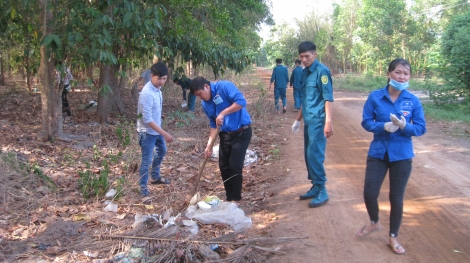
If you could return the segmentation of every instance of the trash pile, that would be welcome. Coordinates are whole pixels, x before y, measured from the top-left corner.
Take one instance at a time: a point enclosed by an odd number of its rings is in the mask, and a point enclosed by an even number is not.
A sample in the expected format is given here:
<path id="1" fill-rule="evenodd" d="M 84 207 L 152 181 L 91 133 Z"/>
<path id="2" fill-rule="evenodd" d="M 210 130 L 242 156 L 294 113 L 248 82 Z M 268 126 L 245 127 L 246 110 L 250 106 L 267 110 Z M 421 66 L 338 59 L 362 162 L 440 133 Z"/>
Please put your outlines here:
<path id="1" fill-rule="evenodd" d="M 258 156 L 255 151 L 248 149 L 247 150 L 245 156 L 244 167 L 249 166 L 249 165 L 258 161 Z M 211 158 L 216 159 L 218 159 L 219 155 L 219 145 L 214 145 L 212 153 Z"/>

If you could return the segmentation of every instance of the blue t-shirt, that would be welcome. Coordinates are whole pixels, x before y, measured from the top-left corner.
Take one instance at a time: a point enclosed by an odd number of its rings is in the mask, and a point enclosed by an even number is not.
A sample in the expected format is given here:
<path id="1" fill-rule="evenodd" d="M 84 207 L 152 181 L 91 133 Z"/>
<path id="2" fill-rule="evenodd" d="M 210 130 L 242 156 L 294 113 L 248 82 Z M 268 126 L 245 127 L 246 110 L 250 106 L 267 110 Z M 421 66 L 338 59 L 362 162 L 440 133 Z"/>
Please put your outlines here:
<path id="1" fill-rule="evenodd" d="M 246 109 L 246 101 L 243 95 L 233 83 L 228 81 L 210 82 L 212 98 L 208 101 L 202 101 L 202 107 L 210 122 L 210 128 L 216 128 L 217 126 L 215 121 L 219 113 L 229 107 L 234 103 L 236 103 L 242 107 L 240 110 L 224 116 L 224 122 L 220 129 L 221 131 L 228 132 L 232 132 L 237 130 L 243 126 L 251 124 L 251 118 Z M 213 101 L 220 98 L 222 100 L 218 105 Z"/>
<path id="2" fill-rule="evenodd" d="M 290 86 L 296 88 L 301 88 L 302 75 L 303 71 L 302 67 L 300 66 L 296 66 L 294 70 L 292 71 L 290 79 Z"/>
<path id="3" fill-rule="evenodd" d="M 365 103 L 363 111 L 363 119 L 361 125 L 366 131 L 374 133 L 374 138 L 370 145 L 368 155 L 375 158 L 383 159 L 387 151 L 390 162 L 414 158 L 413 146 L 411 136 L 422 136 L 426 131 L 426 123 L 422 106 L 418 98 L 406 90 L 403 90 L 395 102 L 391 101 L 388 91 L 388 86 L 372 92 Z M 390 122 L 390 113 L 395 114 L 400 120 L 403 115 L 407 123 L 403 130 L 399 129 L 393 133 L 388 132 L 383 129 L 386 122 Z"/>
<path id="4" fill-rule="evenodd" d="M 326 116 L 325 107 L 325 101 L 334 101 L 333 95 L 332 80 L 329 69 L 325 66 L 315 60 L 310 67 L 303 68 L 301 92 L 302 102 L 302 116 L 306 125 L 310 125 L 318 122 L 319 121 L 323 121 Z"/>
<path id="5" fill-rule="evenodd" d="M 270 82 L 274 82 L 274 87 L 277 88 L 287 88 L 287 83 L 289 82 L 288 71 L 286 67 L 282 65 L 277 65 L 273 70 Z"/>

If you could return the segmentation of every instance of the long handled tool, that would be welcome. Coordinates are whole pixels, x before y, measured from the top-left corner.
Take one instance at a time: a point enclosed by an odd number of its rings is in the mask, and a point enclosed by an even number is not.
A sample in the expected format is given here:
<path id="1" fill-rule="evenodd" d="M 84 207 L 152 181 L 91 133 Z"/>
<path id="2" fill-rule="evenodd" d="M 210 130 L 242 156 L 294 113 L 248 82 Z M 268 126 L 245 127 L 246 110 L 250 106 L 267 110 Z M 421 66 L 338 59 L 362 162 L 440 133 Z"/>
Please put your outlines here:
<path id="1" fill-rule="evenodd" d="M 203 162 L 199 170 L 199 173 L 196 180 L 196 184 L 194 190 L 194 194 L 190 202 L 190 204 L 194 204 L 198 202 L 201 199 L 198 190 L 199 185 L 201 176 L 202 176 L 203 171 L 207 162 L 210 157 L 209 158 L 206 154 Z M 218 133 L 219 135 L 220 128 L 221 127 L 217 126 L 215 136 L 211 142 L 209 146 L 210 149 L 212 149 L 217 138 Z"/>

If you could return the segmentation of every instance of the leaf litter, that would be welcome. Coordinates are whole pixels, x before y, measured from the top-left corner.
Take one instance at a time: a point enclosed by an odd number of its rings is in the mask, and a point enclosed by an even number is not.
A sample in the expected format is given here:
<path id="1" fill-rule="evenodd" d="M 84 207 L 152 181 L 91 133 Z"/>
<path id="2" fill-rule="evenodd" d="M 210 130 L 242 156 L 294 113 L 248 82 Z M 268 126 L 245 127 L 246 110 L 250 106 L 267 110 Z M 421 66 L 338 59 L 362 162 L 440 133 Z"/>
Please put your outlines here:
<path id="1" fill-rule="evenodd" d="M 60 262 L 88 262 L 92 260 L 109 260 L 100 262 L 120 262 L 125 259 L 137 262 L 269 262 L 269 253 L 284 253 L 275 245 L 293 238 L 273 239 L 264 237 L 269 223 L 277 218 L 267 210 L 268 198 L 275 194 L 267 190 L 280 179 L 267 175 L 267 165 L 277 162 L 280 155 L 270 150 L 283 139 L 273 131 L 277 125 L 267 116 L 273 100 L 267 98 L 259 99 L 260 92 L 249 84 L 239 86 L 249 101 L 248 108 L 253 118 L 253 136 L 249 149 L 258 155 L 258 161 L 252 163 L 244 168 L 243 200 L 238 206 L 258 225 L 242 232 L 235 232 L 226 224 L 217 223 L 204 225 L 196 221 L 198 230 L 194 233 L 183 221 L 188 220 L 183 214 L 189 204 L 208 135 L 208 122 L 198 105 L 196 115 L 172 114 L 179 111 L 179 88 L 171 85 L 165 94 L 164 117 L 165 127 L 176 140 L 168 146 L 168 152 L 162 164 L 162 174 L 171 180 L 171 185 L 149 185 L 153 201 L 149 206 L 140 202 L 138 175 L 140 155 L 134 124 L 135 102 L 130 95 L 123 98 L 126 110 L 124 116 L 111 112 L 108 125 L 94 122 L 95 110 L 83 108 L 94 95 L 92 91 L 69 94 L 73 115 L 65 118 L 62 135 L 51 142 L 42 141 L 38 136 L 41 126 L 40 93 L 28 93 L 15 87 L 15 83 L 10 82 L 7 86 L 0 86 L 0 113 L 0 182 L 0 260 Z M 224 191 L 216 159 L 207 163 L 199 188 L 205 196 L 217 196 L 224 201 Z M 103 194 L 85 199 L 80 189 L 81 177 L 84 173 L 94 178 L 106 174 L 107 180 Z M 111 201 L 117 205 L 116 212 L 106 212 L 105 193 L 111 189 L 119 189 Z M 152 217 L 133 227 L 136 215 L 159 215 L 156 220 Z M 251 79 L 239 83 L 257 82 Z"/>

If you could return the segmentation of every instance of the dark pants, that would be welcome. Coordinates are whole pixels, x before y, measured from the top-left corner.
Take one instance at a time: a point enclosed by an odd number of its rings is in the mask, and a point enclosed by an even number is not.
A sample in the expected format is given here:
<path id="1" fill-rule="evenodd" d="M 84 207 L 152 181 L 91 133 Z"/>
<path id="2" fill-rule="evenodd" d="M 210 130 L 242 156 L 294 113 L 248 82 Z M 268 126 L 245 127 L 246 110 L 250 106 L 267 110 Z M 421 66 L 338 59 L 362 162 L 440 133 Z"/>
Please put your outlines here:
<path id="1" fill-rule="evenodd" d="M 403 206 L 405 189 L 412 170 L 412 159 L 390 162 L 387 153 L 383 160 L 368 156 L 367 159 L 366 172 L 364 186 L 364 200 L 371 221 L 378 222 L 379 218 L 379 206 L 377 201 L 383 181 L 388 169 L 389 171 L 389 179 L 390 183 L 389 198 L 391 207 L 390 216 L 390 237 L 396 237 L 397 235 L 401 224 L 403 211 Z"/>
<path id="2" fill-rule="evenodd" d="M 69 103 L 67 97 L 67 93 L 66 88 L 70 85 L 64 85 L 64 88 L 62 94 L 62 112 L 66 112 L 68 116 L 71 116 L 71 111 L 69 105 Z"/>
<path id="3" fill-rule="evenodd" d="M 251 140 L 252 134 L 252 128 L 247 128 L 237 133 L 231 134 L 224 132 L 219 133 L 220 142 L 219 149 L 219 166 L 222 178 L 224 181 L 224 186 L 226 193 L 226 201 L 241 201 L 241 195 L 243 178 L 242 173 L 246 151 Z"/>

